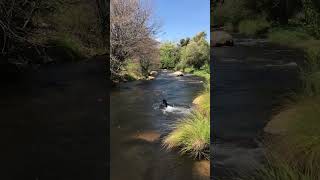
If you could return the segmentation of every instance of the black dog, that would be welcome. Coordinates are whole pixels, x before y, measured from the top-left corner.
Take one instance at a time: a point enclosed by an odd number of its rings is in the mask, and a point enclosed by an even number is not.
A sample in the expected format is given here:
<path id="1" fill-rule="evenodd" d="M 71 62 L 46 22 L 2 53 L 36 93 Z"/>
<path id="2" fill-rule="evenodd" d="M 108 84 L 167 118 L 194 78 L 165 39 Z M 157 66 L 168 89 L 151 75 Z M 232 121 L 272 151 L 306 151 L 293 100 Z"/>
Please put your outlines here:
<path id="1" fill-rule="evenodd" d="M 160 103 L 160 109 L 164 109 L 165 108 L 169 105 L 165 99 L 164 98 L 161 105 Z"/>

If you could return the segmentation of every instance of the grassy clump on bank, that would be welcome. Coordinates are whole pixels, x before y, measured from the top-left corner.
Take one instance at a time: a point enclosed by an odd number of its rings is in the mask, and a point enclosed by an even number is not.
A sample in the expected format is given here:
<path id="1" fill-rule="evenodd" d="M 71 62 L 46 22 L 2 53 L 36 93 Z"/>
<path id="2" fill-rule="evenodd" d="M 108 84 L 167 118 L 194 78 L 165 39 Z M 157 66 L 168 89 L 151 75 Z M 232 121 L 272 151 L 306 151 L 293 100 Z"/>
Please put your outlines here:
<path id="1" fill-rule="evenodd" d="M 307 49 L 318 46 L 320 45 L 320 41 L 315 39 L 315 38 L 308 34 L 305 30 L 297 28 L 273 28 L 269 34 L 268 32 L 268 39 L 273 43 L 282 45 L 294 48 Z"/>
<path id="2" fill-rule="evenodd" d="M 304 66 L 301 70 L 301 77 L 303 84 L 303 95 L 306 96 L 316 96 L 320 95 L 320 45 L 319 47 L 311 48 L 305 50 L 306 54 L 306 62 Z"/>
<path id="3" fill-rule="evenodd" d="M 193 74 L 193 75 L 205 78 L 205 79 L 208 83 L 210 80 L 210 74 L 209 70 L 210 71 L 208 66 L 203 66 L 203 67 L 199 69 L 191 68 L 193 67 L 188 67 L 184 69 L 184 72 Z"/>
<path id="4" fill-rule="evenodd" d="M 266 143 L 267 147 L 267 163 L 265 167 L 256 171 L 250 178 L 246 177 L 245 179 L 269 180 L 270 179 L 281 180 L 285 179 L 296 180 L 315 180 L 320 178 L 320 123 L 319 119 L 320 115 L 320 96 L 315 97 L 311 97 L 299 99 L 296 103 L 291 105 L 285 110 L 278 114 L 276 121 L 279 122 L 274 122 L 273 129 L 280 129 L 282 133 L 278 137 L 273 137 L 270 141 Z"/>
<path id="5" fill-rule="evenodd" d="M 121 75 L 124 79 L 126 81 L 131 81 L 143 79 L 146 78 L 142 75 L 141 70 L 141 68 L 138 62 L 135 62 L 131 60 L 132 61 L 128 61 L 124 68 L 123 72 L 122 70 L 122 75 Z"/>
<path id="6" fill-rule="evenodd" d="M 258 35 L 266 32 L 271 25 L 270 22 L 269 22 L 263 18 L 257 18 L 259 19 L 248 20 L 244 20 L 239 23 L 239 32 L 241 33 L 249 36 Z"/>
<path id="7" fill-rule="evenodd" d="M 242 180 L 315 180 L 319 179 L 318 170 L 318 169 L 313 168 L 309 169 L 306 169 L 306 173 L 301 172 L 298 167 L 294 167 L 287 162 L 278 160 L 279 159 L 272 158 L 275 160 L 270 160 L 264 168 L 258 170 L 250 177 L 246 177 Z"/>
<path id="8" fill-rule="evenodd" d="M 197 111 L 193 111 L 190 115 L 185 118 L 180 120 L 175 126 L 175 129 L 164 139 L 163 143 L 167 149 L 180 148 L 180 152 L 183 154 L 188 153 L 195 158 L 204 158 L 202 157 L 208 158 L 209 153 L 210 135 L 210 123 L 209 116 Z"/>
<path id="9" fill-rule="evenodd" d="M 69 36 L 67 35 L 58 35 L 60 36 L 56 36 L 53 38 L 48 40 L 46 44 L 50 47 L 47 50 L 48 55 L 52 58 L 56 59 L 60 61 L 74 61 L 78 60 L 83 59 L 86 57 L 82 52 L 83 52 L 81 49 L 80 44 Z"/>

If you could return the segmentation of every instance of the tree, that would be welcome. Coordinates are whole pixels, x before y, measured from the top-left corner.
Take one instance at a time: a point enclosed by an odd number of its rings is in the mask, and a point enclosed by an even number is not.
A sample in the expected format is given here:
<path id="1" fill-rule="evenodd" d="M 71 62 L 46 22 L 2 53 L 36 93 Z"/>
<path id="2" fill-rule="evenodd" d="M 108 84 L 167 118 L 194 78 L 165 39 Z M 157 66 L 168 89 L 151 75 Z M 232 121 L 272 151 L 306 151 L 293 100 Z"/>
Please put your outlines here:
<path id="1" fill-rule="evenodd" d="M 159 51 L 157 47 L 158 46 L 158 42 L 155 40 L 151 38 L 148 38 L 143 41 L 145 42 L 139 43 L 144 46 L 140 48 L 139 49 L 138 55 L 137 59 L 139 59 L 139 63 L 141 71 L 141 74 L 146 77 L 149 75 L 149 71 L 153 66 L 157 66 L 158 64 L 159 55 Z"/>
<path id="2" fill-rule="evenodd" d="M 193 37 L 192 40 L 196 42 L 202 41 L 206 39 L 207 35 L 206 32 L 202 31 L 203 32 L 200 32 Z"/>
<path id="3" fill-rule="evenodd" d="M 181 54 L 180 56 L 182 69 L 183 69 L 187 66 L 191 66 L 197 69 L 199 69 L 206 64 L 209 64 L 210 56 L 210 47 L 208 43 L 205 38 L 206 34 L 203 32 L 199 32 L 196 36 L 192 38 L 192 40 L 188 45 L 181 49 Z"/>
<path id="4" fill-rule="evenodd" d="M 101 35 L 102 33 L 102 39 L 105 46 L 109 43 L 109 37 L 110 25 L 108 22 L 108 18 L 110 14 L 110 5 L 108 0 L 96 0 L 97 10 L 98 21 L 100 25 Z M 107 52 L 108 50 L 110 48 L 107 48 Z"/>
<path id="5" fill-rule="evenodd" d="M 147 44 L 142 44 L 152 38 L 157 34 L 159 26 L 152 18 L 152 8 L 148 6 L 147 1 L 137 0 L 111 0 L 110 13 L 110 64 L 111 78 L 115 79 L 120 76 L 119 72 L 120 73 L 127 59 L 133 57 L 140 57 L 136 54 L 141 51 L 141 48 L 146 48 Z"/>
<path id="6" fill-rule="evenodd" d="M 30 1 L 20 0 L 11 1 L 5 0 L 0 1 L 0 38 L 1 42 L 0 47 L 0 57 L 6 59 L 10 56 L 14 56 L 15 59 L 19 54 L 19 52 L 23 51 L 27 47 L 32 47 L 37 48 L 38 44 L 31 38 L 32 34 L 38 27 L 35 22 L 34 15 L 41 14 L 50 13 L 54 12 L 61 3 L 60 1 L 48 0 L 28 0 Z"/>
<path id="7" fill-rule="evenodd" d="M 312 0 L 303 0 L 303 6 L 305 15 L 306 23 L 306 29 L 313 35 L 318 38 L 320 38 L 320 13 L 317 8 L 315 4 Z"/>
<path id="8" fill-rule="evenodd" d="M 179 41 L 179 45 L 180 47 L 184 47 L 184 46 L 188 45 L 189 41 L 190 43 L 190 38 L 188 37 L 186 38 L 184 40 L 184 38 Z"/>
<path id="9" fill-rule="evenodd" d="M 160 58 L 161 68 L 174 68 L 178 62 L 179 60 L 179 51 L 178 47 L 176 47 L 174 43 L 168 42 L 161 44 L 160 49 Z"/>

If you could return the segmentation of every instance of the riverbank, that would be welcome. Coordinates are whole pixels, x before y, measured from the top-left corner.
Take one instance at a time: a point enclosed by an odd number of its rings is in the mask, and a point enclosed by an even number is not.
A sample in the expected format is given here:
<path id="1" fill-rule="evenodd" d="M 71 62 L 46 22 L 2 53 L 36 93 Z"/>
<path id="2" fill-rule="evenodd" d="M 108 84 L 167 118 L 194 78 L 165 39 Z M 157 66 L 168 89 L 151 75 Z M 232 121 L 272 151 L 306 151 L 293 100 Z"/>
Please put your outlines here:
<path id="1" fill-rule="evenodd" d="M 272 134 L 265 142 L 267 149 L 267 165 L 262 169 L 258 169 L 256 174 L 251 179 L 286 179 L 290 177 L 290 179 L 303 179 L 314 180 L 319 178 L 320 166 L 319 162 L 320 156 L 319 152 L 320 142 L 318 139 L 320 138 L 319 129 L 319 122 L 316 120 L 319 114 L 317 108 L 319 108 L 320 82 L 320 40 L 310 35 L 301 28 L 296 28 L 278 27 L 270 30 L 266 35 L 268 41 L 273 44 L 299 50 L 305 56 L 299 64 L 301 86 L 295 93 L 295 95 L 290 97 L 290 102 L 283 105 L 285 107 L 274 116 L 273 116 L 264 128 L 265 132 Z M 291 153 L 287 153 L 290 148 Z"/>
<path id="2" fill-rule="evenodd" d="M 213 107 L 210 112 L 214 114 L 213 120 L 214 124 L 211 131 L 215 139 L 212 146 L 215 155 L 212 161 L 212 168 L 213 176 L 220 179 L 227 180 L 239 178 L 241 175 L 253 173 L 256 168 L 263 167 L 264 159 L 264 146 L 260 143 L 263 136 L 263 129 L 266 124 L 271 118 L 276 109 L 280 108 L 287 96 L 299 86 L 298 71 L 297 66 L 294 62 L 298 63 L 303 56 L 295 50 L 279 46 L 273 45 L 263 40 L 239 37 L 235 36 L 235 43 L 233 47 L 215 47 L 212 56 L 215 76 L 214 81 L 214 94 L 212 103 Z"/>

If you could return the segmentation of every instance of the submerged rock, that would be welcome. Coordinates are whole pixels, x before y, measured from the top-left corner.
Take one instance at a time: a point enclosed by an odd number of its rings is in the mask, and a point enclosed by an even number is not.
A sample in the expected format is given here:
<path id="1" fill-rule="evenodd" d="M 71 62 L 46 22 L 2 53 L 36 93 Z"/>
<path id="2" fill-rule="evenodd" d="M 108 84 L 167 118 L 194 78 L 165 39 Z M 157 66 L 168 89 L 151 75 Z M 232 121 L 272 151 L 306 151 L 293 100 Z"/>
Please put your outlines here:
<path id="1" fill-rule="evenodd" d="M 275 135 L 284 135 L 287 131 L 287 129 L 290 123 L 290 120 L 293 118 L 287 118 L 290 117 L 295 117 L 296 111 L 293 107 L 292 109 L 288 109 L 278 114 L 271 119 L 264 128 L 264 132 L 269 133 Z"/>
<path id="2" fill-rule="evenodd" d="M 195 162 L 193 169 L 193 172 L 195 176 L 199 176 L 204 179 L 208 179 L 210 176 L 210 161 L 206 160 L 202 160 L 202 161 Z"/>
<path id="3" fill-rule="evenodd" d="M 131 139 L 140 140 L 142 140 L 150 142 L 154 142 L 158 140 L 159 140 L 159 139 L 161 135 L 160 133 L 153 131 L 147 131 L 145 132 L 139 132 L 133 135 L 132 135 Z"/>

